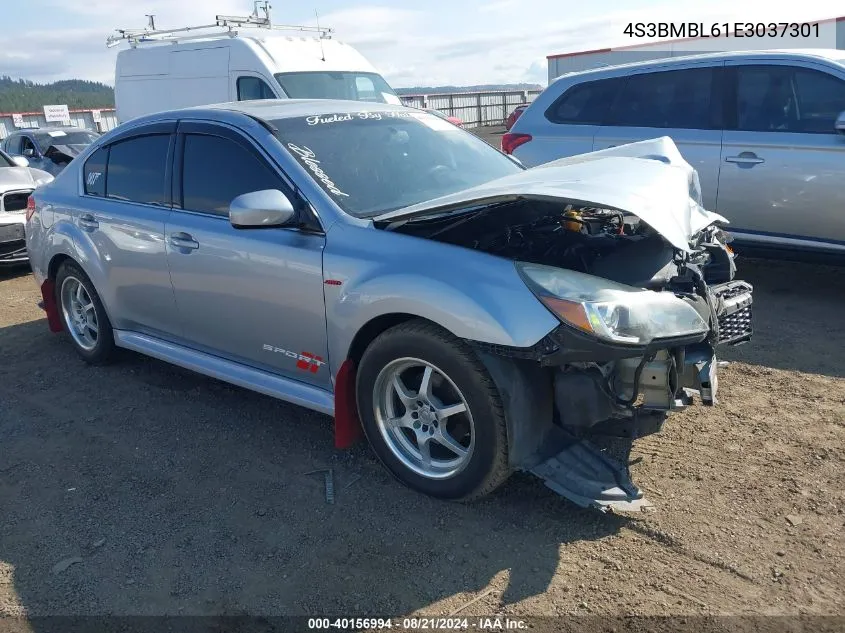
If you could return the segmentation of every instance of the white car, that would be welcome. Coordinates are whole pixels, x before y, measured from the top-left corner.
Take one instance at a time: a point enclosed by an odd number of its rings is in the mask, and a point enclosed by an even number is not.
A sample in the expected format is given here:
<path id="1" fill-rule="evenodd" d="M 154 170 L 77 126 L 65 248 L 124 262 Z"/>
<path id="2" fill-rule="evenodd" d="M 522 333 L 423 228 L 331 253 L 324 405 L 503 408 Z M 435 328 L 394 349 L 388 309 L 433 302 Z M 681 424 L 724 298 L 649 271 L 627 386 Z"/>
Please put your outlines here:
<path id="1" fill-rule="evenodd" d="M 11 265 L 23 263 L 28 260 L 24 231 L 29 195 L 40 185 L 53 181 L 53 176 L 47 172 L 29 167 L 27 159 L 19 156 L 13 158 L 0 149 L 0 265 Z"/>

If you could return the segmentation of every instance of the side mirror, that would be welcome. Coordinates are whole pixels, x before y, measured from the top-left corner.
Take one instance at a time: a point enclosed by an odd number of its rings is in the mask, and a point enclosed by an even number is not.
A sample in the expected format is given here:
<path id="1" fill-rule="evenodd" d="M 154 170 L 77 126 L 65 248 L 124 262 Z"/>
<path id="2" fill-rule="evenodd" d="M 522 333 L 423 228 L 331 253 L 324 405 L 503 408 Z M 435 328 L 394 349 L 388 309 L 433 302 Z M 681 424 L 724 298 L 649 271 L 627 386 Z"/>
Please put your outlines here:
<path id="1" fill-rule="evenodd" d="M 27 148 L 23 150 L 23 156 L 27 157 L 28 158 L 34 158 L 35 156 L 35 150 L 32 148 Z"/>
<path id="2" fill-rule="evenodd" d="M 12 159 L 15 164 L 20 167 L 29 167 L 29 160 L 23 156 L 17 155 L 12 157 Z"/>
<path id="3" fill-rule="evenodd" d="M 257 228 L 279 226 L 288 223 L 295 214 L 293 204 L 285 194 L 278 190 L 263 190 L 244 194 L 237 197 L 230 203 L 229 216 L 231 224 L 237 228 Z"/>
<path id="4" fill-rule="evenodd" d="M 835 122 L 835 130 L 840 134 L 845 135 L 845 112 L 841 112 L 837 118 Z"/>

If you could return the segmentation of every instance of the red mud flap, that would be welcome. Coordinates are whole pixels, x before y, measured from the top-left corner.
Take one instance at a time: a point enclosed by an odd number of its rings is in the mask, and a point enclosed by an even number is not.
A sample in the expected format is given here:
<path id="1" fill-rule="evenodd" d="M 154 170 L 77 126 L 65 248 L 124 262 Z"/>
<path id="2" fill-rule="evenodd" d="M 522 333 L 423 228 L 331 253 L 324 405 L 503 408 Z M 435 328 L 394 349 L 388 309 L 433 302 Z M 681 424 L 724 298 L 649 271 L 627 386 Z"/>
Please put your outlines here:
<path id="1" fill-rule="evenodd" d="M 42 300 L 39 305 L 46 313 L 47 318 L 50 331 L 55 333 L 63 331 L 63 325 L 56 302 L 55 285 L 53 281 L 48 279 L 43 282 L 40 288 L 42 296 Z"/>
<path id="2" fill-rule="evenodd" d="M 358 415 L 355 391 L 355 366 L 352 360 L 345 360 L 338 371 L 335 383 L 335 406 L 334 410 L 335 428 L 335 447 L 339 449 L 349 448 L 364 434 Z"/>
<path id="3" fill-rule="evenodd" d="M 645 499 L 643 493 L 631 480 L 627 464 L 631 441 L 622 440 L 629 445 L 624 447 L 620 455 L 611 454 L 590 441 L 573 438 L 571 442 L 560 452 L 531 469 L 531 473 L 543 479 L 547 487 L 582 507 L 592 507 L 604 512 L 643 512 L 653 510 L 653 505 Z"/>

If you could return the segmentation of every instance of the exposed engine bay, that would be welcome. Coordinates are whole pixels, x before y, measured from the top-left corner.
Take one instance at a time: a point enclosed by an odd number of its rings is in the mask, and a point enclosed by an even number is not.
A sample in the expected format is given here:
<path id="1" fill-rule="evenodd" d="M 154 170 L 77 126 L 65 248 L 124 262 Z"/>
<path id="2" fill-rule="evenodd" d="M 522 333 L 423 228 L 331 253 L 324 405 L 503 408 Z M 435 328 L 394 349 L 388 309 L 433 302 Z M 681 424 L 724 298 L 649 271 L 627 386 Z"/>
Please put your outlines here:
<path id="1" fill-rule="evenodd" d="M 480 209 L 402 224 L 393 230 L 470 248 L 510 259 L 534 262 L 587 273 L 630 285 L 657 290 L 663 289 L 684 265 L 693 265 L 705 272 L 705 283 L 723 283 L 731 280 L 735 271 L 730 251 L 725 249 L 729 236 L 714 225 L 699 236 L 697 245 L 700 250 L 684 260 L 678 260 L 675 249 L 658 233 L 635 216 L 615 210 L 532 200 L 520 200 Z"/>
<path id="2" fill-rule="evenodd" d="M 543 478 L 550 487 L 581 505 L 628 510 L 640 508 L 645 501 L 628 476 L 627 460 L 633 440 L 660 430 L 668 412 L 690 405 L 697 396 L 705 406 L 716 404 L 717 380 L 716 345 L 744 343 L 751 338 L 751 285 L 734 279 L 736 269 L 729 235 L 714 223 L 695 234 L 687 251 L 680 250 L 637 216 L 616 209 L 598 208 L 569 201 L 522 199 L 386 224 L 382 228 L 480 251 L 508 259 L 575 271 L 630 286 L 673 295 L 693 306 L 709 329 L 705 335 L 671 340 L 656 340 L 645 346 L 601 345 L 565 323 L 530 350 L 480 349 L 493 356 L 538 361 L 544 373 L 527 382 L 552 384 L 554 406 L 552 412 L 555 427 L 562 432 L 557 442 L 544 442 L 533 455 L 524 456 L 526 469 Z M 536 385 L 525 384 L 524 390 L 537 389 Z M 513 377 L 502 376 L 501 381 L 514 381 Z M 541 416 L 537 410 L 525 416 Z"/>

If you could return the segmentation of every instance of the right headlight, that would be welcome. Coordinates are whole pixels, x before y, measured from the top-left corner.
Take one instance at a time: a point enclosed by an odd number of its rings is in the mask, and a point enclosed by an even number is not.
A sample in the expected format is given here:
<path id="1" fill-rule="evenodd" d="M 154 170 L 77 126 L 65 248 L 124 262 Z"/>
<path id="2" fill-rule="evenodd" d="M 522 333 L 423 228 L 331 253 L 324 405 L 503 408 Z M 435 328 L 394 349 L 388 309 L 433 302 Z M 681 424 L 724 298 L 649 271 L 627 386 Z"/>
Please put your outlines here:
<path id="1" fill-rule="evenodd" d="M 532 263 L 516 262 L 517 270 L 540 301 L 562 321 L 580 330 L 610 342 L 637 345 L 645 345 L 657 338 L 665 338 L 704 333 L 709 327 L 696 310 L 686 302 L 669 292 L 656 292 L 624 285 L 587 274 Z"/>

